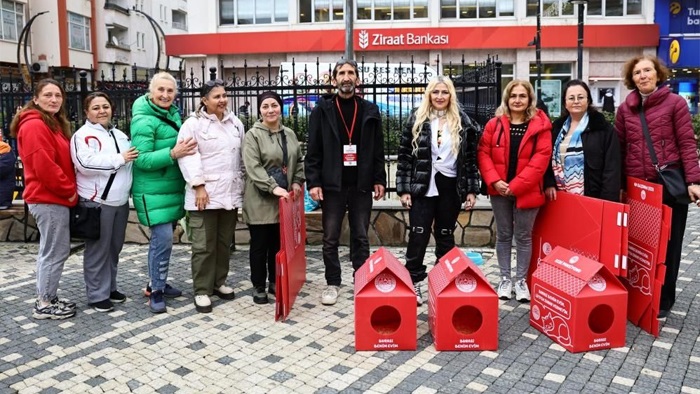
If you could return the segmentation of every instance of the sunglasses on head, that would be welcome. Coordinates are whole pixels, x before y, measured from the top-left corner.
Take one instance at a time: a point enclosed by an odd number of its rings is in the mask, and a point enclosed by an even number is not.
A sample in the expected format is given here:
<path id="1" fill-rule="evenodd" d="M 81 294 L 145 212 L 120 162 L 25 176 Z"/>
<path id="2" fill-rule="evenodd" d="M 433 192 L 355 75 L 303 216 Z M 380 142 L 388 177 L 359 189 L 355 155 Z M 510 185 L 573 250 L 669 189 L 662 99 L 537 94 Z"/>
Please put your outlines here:
<path id="1" fill-rule="evenodd" d="M 223 80 L 219 79 L 213 79 L 215 80 L 211 80 L 205 81 L 202 87 L 201 91 L 202 95 L 206 95 L 215 87 L 224 86 L 224 84 Z"/>

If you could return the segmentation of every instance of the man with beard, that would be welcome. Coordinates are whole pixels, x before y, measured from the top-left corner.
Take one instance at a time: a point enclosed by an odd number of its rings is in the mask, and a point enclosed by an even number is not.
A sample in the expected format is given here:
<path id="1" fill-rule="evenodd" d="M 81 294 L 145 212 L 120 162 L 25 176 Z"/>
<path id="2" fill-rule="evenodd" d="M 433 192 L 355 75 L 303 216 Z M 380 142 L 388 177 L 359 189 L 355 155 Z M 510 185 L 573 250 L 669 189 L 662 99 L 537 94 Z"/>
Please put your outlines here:
<path id="1" fill-rule="evenodd" d="M 311 198 L 322 203 L 323 247 L 323 256 L 327 286 L 322 295 L 322 305 L 334 305 L 337 299 L 341 282 L 341 270 L 338 249 L 343 218 L 347 210 L 350 230 L 350 257 L 354 271 L 358 270 L 369 256 L 369 243 L 367 235 L 372 204 L 372 192 L 375 200 L 383 199 L 386 183 L 383 140 L 380 113 L 376 105 L 355 95 L 355 90 L 359 84 L 357 63 L 353 60 L 342 59 L 334 66 L 331 83 L 338 89 L 337 94 L 322 97 L 310 114 L 307 152 L 304 165 L 307 184 Z"/>

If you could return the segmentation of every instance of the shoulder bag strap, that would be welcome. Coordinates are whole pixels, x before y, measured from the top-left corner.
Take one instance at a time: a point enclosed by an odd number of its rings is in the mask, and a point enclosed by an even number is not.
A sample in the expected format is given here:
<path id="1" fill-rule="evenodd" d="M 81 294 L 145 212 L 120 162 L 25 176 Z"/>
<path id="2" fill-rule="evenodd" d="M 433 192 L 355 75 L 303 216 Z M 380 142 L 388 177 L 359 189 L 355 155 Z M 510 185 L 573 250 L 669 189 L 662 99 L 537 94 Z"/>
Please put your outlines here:
<path id="1" fill-rule="evenodd" d="M 286 174 L 286 169 L 288 165 L 288 154 L 287 141 L 286 134 L 284 129 L 280 130 L 281 146 L 283 153 L 283 166 Z"/>
<path id="2" fill-rule="evenodd" d="M 647 123 L 645 117 L 643 108 L 643 104 L 641 104 L 639 113 L 642 130 L 645 137 L 646 142 L 654 168 L 659 171 L 658 161 L 649 132 Z"/>
<path id="3" fill-rule="evenodd" d="M 106 186 L 101 196 L 101 200 L 104 201 L 108 195 L 110 189 L 112 185 L 116 175 L 116 172 L 115 172 L 111 174 Z M 113 131 L 108 131 L 108 132 L 112 137 L 115 143 L 115 148 L 116 146 L 117 153 L 121 153 L 115 136 L 114 135 Z"/>

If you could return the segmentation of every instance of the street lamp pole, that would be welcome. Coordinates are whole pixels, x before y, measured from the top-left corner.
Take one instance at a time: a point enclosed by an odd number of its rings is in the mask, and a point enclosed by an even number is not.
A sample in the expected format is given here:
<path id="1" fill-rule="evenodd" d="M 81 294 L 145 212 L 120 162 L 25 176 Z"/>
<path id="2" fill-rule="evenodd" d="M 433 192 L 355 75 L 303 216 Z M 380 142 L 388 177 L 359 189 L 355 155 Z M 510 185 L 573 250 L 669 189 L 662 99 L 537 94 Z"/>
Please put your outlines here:
<path id="1" fill-rule="evenodd" d="M 132 10 L 146 17 L 153 28 L 156 39 L 157 49 L 156 62 L 155 66 L 155 70 L 159 70 L 159 66 L 161 50 L 161 46 L 160 37 L 158 33 L 164 38 L 165 36 L 164 32 L 160 26 L 151 16 L 136 8 L 137 7 L 133 5 Z M 166 55 L 166 61 L 165 70 L 169 70 L 169 56 Z"/>
<path id="2" fill-rule="evenodd" d="M 41 15 L 48 13 L 48 11 L 44 11 L 38 13 L 31 18 L 25 25 L 22 30 L 18 40 L 17 47 L 17 64 L 20 74 L 21 74 L 20 50 L 22 46 L 22 41 L 24 38 L 24 53 L 25 63 L 29 69 L 29 59 L 27 51 L 28 47 L 28 40 L 30 33 L 32 25 L 35 19 Z"/>
<path id="3" fill-rule="evenodd" d="M 584 24 L 584 20 L 585 6 L 589 0 L 569 0 L 570 3 L 578 6 L 578 30 L 577 53 L 577 78 L 581 80 L 583 79 L 583 46 Z"/>
<path id="4" fill-rule="evenodd" d="M 345 39 L 345 59 L 354 59 L 353 37 L 354 31 L 353 25 L 354 13 L 354 0 L 346 0 L 345 7 L 345 32 L 346 36 Z"/>
<path id="5" fill-rule="evenodd" d="M 538 0 L 536 18 L 536 34 L 532 41 L 531 41 L 526 45 L 531 46 L 535 45 L 536 53 L 536 68 L 537 72 L 536 77 L 536 92 L 537 102 L 539 103 L 541 99 L 541 87 L 542 73 L 541 50 L 541 15 L 542 7 L 541 0 Z"/>

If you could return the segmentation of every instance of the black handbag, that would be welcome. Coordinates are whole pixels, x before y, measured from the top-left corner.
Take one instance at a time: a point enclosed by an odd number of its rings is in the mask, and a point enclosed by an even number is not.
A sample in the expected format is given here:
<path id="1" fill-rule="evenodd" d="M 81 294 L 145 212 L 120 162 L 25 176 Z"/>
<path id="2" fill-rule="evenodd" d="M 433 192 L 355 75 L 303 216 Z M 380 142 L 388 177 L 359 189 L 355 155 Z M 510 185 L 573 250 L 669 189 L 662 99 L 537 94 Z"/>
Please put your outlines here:
<path id="1" fill-rule="evenodd" d="M 663 166 L 659 166 L 658 159 L 655 153 L 642 106 L 640 106 L 640 119 L 643 131 L 654 168 L 658 174 L 658 181 L 663 187 L 663 202 L 668 205 L 679 204 L 688 204 L 691 202 L 685 179 L 682 163 L 671 163 Z"/>
<path id="2" fill-rule="evenodd" d="M 69 225 L 71 238 L 90 240 L 96 240 L 100 238 L 101 212 L 101 206 L 87 206 L 80 203 L 70 209 L 70 216 Z M 108 195 L 110 189 L 117 173 L 112 173 L 101 196 L 101 200 L 104 201 Z M 117 153 L 119 153 L 119 147 L 113 133 L 111 133 L 115 143 Z"/>
<path id="3" fill-rule="evenodd" d="M 288 153 L 286 136 L 284 130 L 281 130 L 280 132 L 281 142 L 282 140 L 281 146 L 283 154 L 283 167 L 277 167 L 277 166 L 267 169 L 267 174 L 274 179 L 278 186 L 288 191 L 289 186 L 287 178 L 288 159 L 287 157 Z"/>

